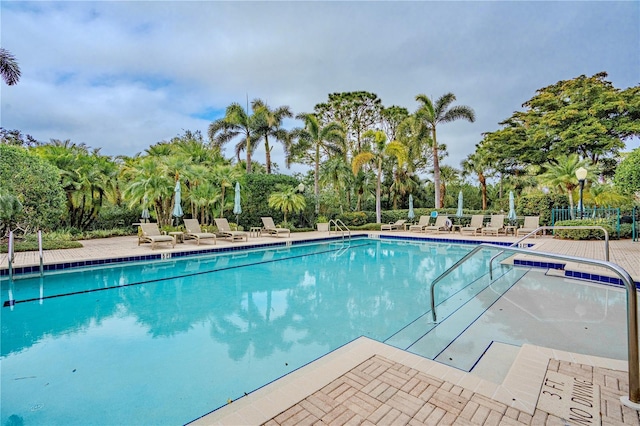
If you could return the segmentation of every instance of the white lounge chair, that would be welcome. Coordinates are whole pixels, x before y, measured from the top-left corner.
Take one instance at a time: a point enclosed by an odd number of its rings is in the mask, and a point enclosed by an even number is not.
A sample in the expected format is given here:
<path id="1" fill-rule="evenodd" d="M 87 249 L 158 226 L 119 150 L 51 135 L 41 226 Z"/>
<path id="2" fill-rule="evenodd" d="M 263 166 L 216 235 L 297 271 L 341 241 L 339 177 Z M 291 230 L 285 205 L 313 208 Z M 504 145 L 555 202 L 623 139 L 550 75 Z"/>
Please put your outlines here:
<path id="1" fill-rule="evenodd" d="M 424 230 L 425 233 L 431 231 L 439 232 L 440 231 L 445 230 L 445 231 L 449 229 L 451 223 L 448 217 L 446 216 L 437 216 L 436 220 L 434 224 L 435 225 L 430 225 L 425 227 Z"/>
<path id="2" fill-rule="evenodd" d="M 381 225 L 381 230 L 390 230 L 388 231 L 395 230 L 402 230 L 406 221 L 406 220 L 402 219 L 404 220 L 398 220 L 394 223 L 385 224 Z"/>
<path id="3" fill-rule="evenodd" d="M 287 228 L 277 227 L 274 222 L 272 217 L 262 217 L 263 227 L 261 233 L 265 233 L 273 236 L 278 237 L 282 234 L 287 234 L 288 238 L 290 235 L 290 230 Z"/>
<path id="4" fill-rule="evenodd" d="M 248 242 L 248 233 L 243 231 L 235 231 L 231 230 L 230 226 L 226 218 L 215 218 L 215 222 L 218 229 L 218 233 L 225 238 L 229 238 L 233 242 L 238 240 L 242 241 L 243 239 Z"/>
<path id="5" fill-rule="evenodd" d="M 459 229 L 461 234 L 466 232 L 473 233 L 473 235 L 477 235 L 481 231 L 483 227 L 484 215 L 473 215 L 470 224 Z"/>
<path id="6" fill-rule="evenodd" d="M 425 228 L 425 227 L 429 225 L 430 216 L 427 216 L 421 215 L 418 223 L 413 225 L 410 225 L 409 230 L 409 231 L 414 232 L 423 232 Z"/>
<path id="7" fill-rule="evenodd" d="M 516 229 L 516 236 L 525 235 L 529 233 L 534 231 L 535 229 L 539 228 L 539 216 L 526 216 L 524 220 L 524 224 L 520 228 Z M 537 238 L 537 234 L 538 233 L 534 234 L 534 238 Z"/>
<path id="8" fill-rule="evenodd" d="M 198 219 L 184 219 L 185 229 L 186 227 L 185 237 L 188 238 L 197 240 L 197 245 L 199 245 L 201 239 L 213 239 L 215 245 L 217 242 L 215 234 L 207 232 L 202 232 Z"/>
<path id="9" fill-rule="evenodd" d="M 482 228 L 482 235 L 492 234 L 493 235 L 498 236 L 501 232 L 505 231 L 504 224 L 504 215 L 498 214 L 491 216 L 491 221 L 489 225 Z"/>
<path id="10" fill-rule="evenodd" d="M 162 234 L 158 227 L 158 223 L 140 223 L 141 232 L 138 238 L 138 246 L 143 242 L 147 242 L 151 243 L 151 248 L 154 249 L 156 244 L 165 242 L 171 244 L 174 248 L 176 241 L 173 236 Z"/>

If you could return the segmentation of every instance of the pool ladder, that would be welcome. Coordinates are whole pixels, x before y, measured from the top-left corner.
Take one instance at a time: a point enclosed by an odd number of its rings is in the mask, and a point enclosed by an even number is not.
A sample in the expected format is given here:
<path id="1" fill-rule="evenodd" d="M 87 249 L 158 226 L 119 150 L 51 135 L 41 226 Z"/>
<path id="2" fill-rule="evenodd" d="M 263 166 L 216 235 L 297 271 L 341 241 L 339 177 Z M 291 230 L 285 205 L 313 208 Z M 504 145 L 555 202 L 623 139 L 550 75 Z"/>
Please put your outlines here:
<path id="1" fill-rule="evenodd" d="M 620 397 L 621 402 L 630 408 L 640 411 L 640 366 L 638 350 L 638 328 L 637 295 L 636 287 L 630 274 L 623 268 L 616 264 L 606 261 L 538 251 L 514 246 L 505 247 L 487 243 L 481 243 L 439 276 L 431 282 L 430 290 L 432 315 L 433 321 L 437 322 L 435 306 L 435 285 L 477 253 L 484 249 L 498 250 L 502 253 L 506 252 L 524 254 L 539 257 L 573 262 L 602 267 L 611 271 L 619 277 L 625 286 L 627 297 L 627 324 L 628 346 L 629 395 Z M 568 227 L 574 229 L 577 227 Z"/>
<path id="2" fill-rule="evenodd" d="M 14 272 L 13 269 L 13 264 L 15 260 L 15 240 L 13 231 L 9 231 L 8 248 L 8 272 L 9 280 L 13 281 Z M 39 260 L 39 268 L 40 276 L 43 276 L 43 254 L 42 231 L 39 229 L 38 234 Z"/>
<path id="3" fill-rule="evenodd" d="M 347 233 L 349 246 L 351 242 L 351 233 L 349 228 L 339 219 L 333 219 L 329 221 L 329 233 L 331 233 L 331 224 L 333 223 L 334 227 L 334 230 L 336 233 L 341 232 L 343 241 L 344 243 L 345 236 L 345 232 Z"/>

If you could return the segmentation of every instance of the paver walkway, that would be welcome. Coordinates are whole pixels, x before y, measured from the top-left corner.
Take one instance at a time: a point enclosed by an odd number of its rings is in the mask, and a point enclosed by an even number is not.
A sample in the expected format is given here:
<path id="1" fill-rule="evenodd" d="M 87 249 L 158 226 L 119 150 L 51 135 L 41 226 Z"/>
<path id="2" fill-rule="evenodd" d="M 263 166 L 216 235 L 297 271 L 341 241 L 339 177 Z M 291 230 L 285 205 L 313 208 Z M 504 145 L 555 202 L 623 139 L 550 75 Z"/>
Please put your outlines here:
<path id="1" fill-rule="evenodd" d="M 346 424 L 377 425 L 558 425 L 590 423 L 577 423 L 561 418 L 538 409 L 532 415 L 445 381 L 437 379 L 419 371 L 389 360 L 379 355 L 375 355 L 324 387 L 263 424 L 267 426 L 310 425 L 342 425 Z M 626 373 L 550 359 L 548 369 L 600 385 L 602 425 L 640 425 L 638 412 L 622 405 L 619 398 L 627 392 L 627 380 Z"/>

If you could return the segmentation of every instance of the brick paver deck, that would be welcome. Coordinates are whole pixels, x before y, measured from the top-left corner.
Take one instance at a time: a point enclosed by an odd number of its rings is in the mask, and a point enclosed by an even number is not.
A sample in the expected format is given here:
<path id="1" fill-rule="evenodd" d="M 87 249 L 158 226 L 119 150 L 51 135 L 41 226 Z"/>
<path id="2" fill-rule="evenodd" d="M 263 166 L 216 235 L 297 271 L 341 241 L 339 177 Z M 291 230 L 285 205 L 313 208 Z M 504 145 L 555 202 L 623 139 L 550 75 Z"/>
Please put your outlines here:
<path id="1" fill-rule="evenodd" d="M 321 389 L 264 423 L 265 426 L 312 425 L 481 425 L 564 425 L 573 423 L 538 409 L 532 415 L 445 381 L 437 379 L 419 371 L 389 360 L 379 355 L 375 355 Z M 550 360 L 548 369 L 586 380 L 601 386 L 602 425 L 640 425 L 638 412 L 622 405 L 619 398 L 628 392 L 627 375 L 623 372 L 576 364 L 564 361 Z"/>

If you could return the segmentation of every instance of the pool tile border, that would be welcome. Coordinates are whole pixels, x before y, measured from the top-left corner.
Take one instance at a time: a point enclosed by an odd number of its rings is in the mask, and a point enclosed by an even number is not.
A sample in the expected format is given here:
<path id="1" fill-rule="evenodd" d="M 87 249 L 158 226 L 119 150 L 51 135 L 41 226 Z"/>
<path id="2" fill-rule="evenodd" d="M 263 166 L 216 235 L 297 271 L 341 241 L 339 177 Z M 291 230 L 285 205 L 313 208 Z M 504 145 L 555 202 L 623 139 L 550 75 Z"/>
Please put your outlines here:
<path id="1" fill-rule="evenodd" d="M 232 252 L 252 249 L 284 247 L 296 245 L 306 244 L 319 241 L 343 241 L 341 236 L 327 237 L 305 240 L 289 241 L 291 240 L 250 245 L 217 247 L 189 251 L 167 252 L 144 255 L 99 259 L 92 259 L 81 261 L 64 262 L 47 264 L 43 265 L 43 272 L 59 271 L 68 269 L 131 262 L 161 260 L 166 260 L 176 258 L 196 256 L 206 254 Z M 14 275 L 22 275 L 39 273 L 40 269 L 39 265 L 30 265 L 32 266 L 17 267 L 13 268 Z M 8 268 L 4 268 L 0 270 L 0 277 L 8 276 Z M 366 239 L 367 235 L 355 235 L 351 239 Z"/>

